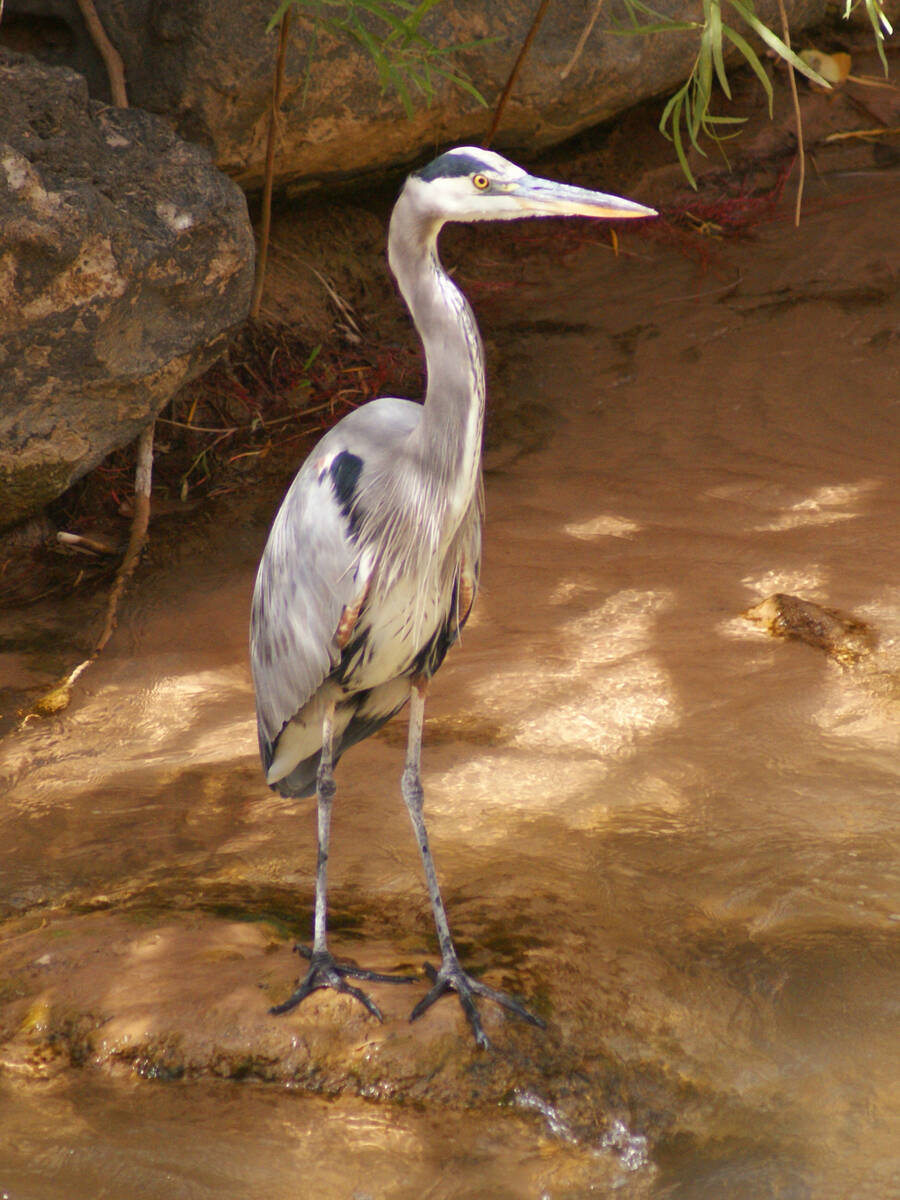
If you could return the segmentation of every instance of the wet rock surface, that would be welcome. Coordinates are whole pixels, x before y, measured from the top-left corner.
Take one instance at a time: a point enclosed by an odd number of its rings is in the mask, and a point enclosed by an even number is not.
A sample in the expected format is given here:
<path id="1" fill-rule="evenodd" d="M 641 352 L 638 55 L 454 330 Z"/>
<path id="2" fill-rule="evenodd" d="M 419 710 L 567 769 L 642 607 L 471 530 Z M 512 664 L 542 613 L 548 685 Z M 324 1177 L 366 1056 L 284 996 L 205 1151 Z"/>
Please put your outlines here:
<path id="1" fill-rule="evenodd" d="M 2 376 L 0 430 L 0 528 L 38 511 L 117 447 L 129 443 L 183 384 L 216 359 L 224 333 L 247 314 L 254 250 L 244 197 L 214 166 L 206 152 L 175 137 L 164 121 L 137 110 L 112 109 L 90 101 L 84 79 L 68 69 L 50 68 L 0 48 L 0 369 Z"/>

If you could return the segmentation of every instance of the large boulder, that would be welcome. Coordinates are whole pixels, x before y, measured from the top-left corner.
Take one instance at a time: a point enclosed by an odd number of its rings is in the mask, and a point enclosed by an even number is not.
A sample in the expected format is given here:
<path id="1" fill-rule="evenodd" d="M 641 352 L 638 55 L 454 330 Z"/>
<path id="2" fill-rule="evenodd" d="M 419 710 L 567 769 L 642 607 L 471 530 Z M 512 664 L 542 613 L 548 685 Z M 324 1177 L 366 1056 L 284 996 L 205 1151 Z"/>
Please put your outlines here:
<path id="1" fill-rule="evenodd" d="M 265 33 L 277 0 L 96 0 L 97 9 L 124 59 L 132 103 L 168 116 L 182 135 L 211 145 L 220 167 L 248 189 L 258 187 L 263 175 L 267 126 L 277 35 Z M 380 171 L 447 144 L 482 140 L 491 114 L 469 94 L 434 74 L 435 96 L 429 107 L 411 88 L 417 109 L 409 120 L 395 90 L 382 91 L 372 58 L 352 37 L 315 27 L 309 15 L 296 17 L 289 47 L 277 170 L 280 183 L 330 181 Z M 620 0 L 609 0 L 572 71 L 562 75 L 596 6 L 596 0 L 568 0 L 551 5 L 517 82 L 496 141 L 497 148 L 528 152 L 557 143 L 645 98 L 666 93 L 686 77 L 697 53 L 696 35 L 663 33 L 645 37 L 617 37 L 612 28 L 628 21 Z M 493 107 L 535 17 L 536 0 L 444 0 L 430 11 L 419 28 L 436 47 L 480 43 L 453 58 Z M 13 31 L 39 52 L 67 61 L 86 73 L 96 96 L 109 96 L 105 72 L 71 0 L 6 0 L 7 19 L 14 17 Z M 793 30 L 823 18 L 828 0 L 785 0 Z M 658 0 L 657 8 L 676 17 L 697 18 L 700 5 L 689 0 Z M 762 21 L 779 28 L 778 0 L 757 0 L 756 10 Z"/>
<path id="2" fill-rule="evenodd" d="M 0 527 L 6 527 L 41 508 L 115 448 L 131 441 L 180 386 L 212 362 L 225 332 L 247 314 L 255 249 L 243 195 L 213 164 L 207 151 L 182 141 L 163 120 L 136 109 L 113 109 L 89 99 L 85 78 L 66 68 L 49 68 L 29 58 L 0 50 Z"/>

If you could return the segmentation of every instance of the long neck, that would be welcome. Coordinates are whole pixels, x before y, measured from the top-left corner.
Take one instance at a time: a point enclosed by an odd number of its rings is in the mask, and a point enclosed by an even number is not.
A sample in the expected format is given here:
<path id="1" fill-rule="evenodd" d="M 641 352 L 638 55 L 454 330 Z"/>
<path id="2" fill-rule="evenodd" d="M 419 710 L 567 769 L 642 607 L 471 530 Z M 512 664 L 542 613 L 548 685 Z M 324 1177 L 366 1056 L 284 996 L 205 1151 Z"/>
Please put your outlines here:
<path id="1" fill-rule="evenodd" d="M 485 392 L 483 349 L 473 312 L 438 260 L 437 239 L 442 222 L 417 211 L 406 192 L 398 200 L 391 219 L 388 246 L 389 261 L 425 348 L 427 387 L 423 417 L 414 435 L 424 468 L 433 472 L 446 500 L 448 518 L 459 520 L 471 503 L 479 482 Z"/>

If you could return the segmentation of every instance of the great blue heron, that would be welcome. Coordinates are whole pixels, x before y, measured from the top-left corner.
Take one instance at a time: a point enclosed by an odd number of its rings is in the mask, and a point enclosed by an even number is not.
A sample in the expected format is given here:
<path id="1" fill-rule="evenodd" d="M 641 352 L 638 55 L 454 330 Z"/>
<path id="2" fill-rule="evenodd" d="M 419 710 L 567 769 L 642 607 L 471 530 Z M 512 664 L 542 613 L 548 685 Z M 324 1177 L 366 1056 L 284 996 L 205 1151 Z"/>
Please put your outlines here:
<path id="1" fill-rule="evenodd" d="M 299 470 L 275 518 L 258 570 L 252 604 L 251 649 L 261 755 L 268 785 L 287 797 L 318 796 L 318 847 L 313 948 L 297 947 L 309 960 L 309 970 L 289 999 L 271 1012 L 286 1013 L 318 988 L 331 987 L 356 997 L 377 1019 L 382 1016 L 372 999 L 345 979 L 395 981 L 411 977 L 384 976 L 336 962 L 326 942 L 326 878 L 335 763 L 347 748 L 375 731 L 410 701 L 408 741 L 401 788 L 420 849 L 441 953 L 440 968 L 426 967 L 433 986 L 411 1012 L 414 1021 L 448 990 L 456 991 L 479 1046 L 488 1046 L 474 997 L 491 999 L 524 1019 L 540 1024 L 519 1001 L 472 978 L 461 967 L 452 939 L 427 838 L 419 769 L 426 687 L 471 612 L 479 577 L 482 515 L 481 450 L 485 387 L 482 345 L 472 309 L 439 262 L 436 238 L 445 222 L 573 215 L 619 219 L 654 216 L 653 210 L 621 198 L 536 178 L 494 152 L 465 146 L 448 151 L 407 178 L 391 215 L 388 260 L 424 345 L 428 380 L 424 405 L 395 397 L 374 400 L 345 417 L 321 439 Z"/>

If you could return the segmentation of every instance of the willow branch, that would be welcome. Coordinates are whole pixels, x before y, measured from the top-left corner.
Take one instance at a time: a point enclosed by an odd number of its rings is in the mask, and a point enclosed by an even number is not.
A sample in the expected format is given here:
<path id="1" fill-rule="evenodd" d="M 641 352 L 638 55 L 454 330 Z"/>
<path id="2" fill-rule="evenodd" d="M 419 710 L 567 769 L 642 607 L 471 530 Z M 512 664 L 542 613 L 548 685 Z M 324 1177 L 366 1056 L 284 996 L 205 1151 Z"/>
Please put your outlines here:
<path id="1" fill-rule="evenodd" d="M 569 61 L 560 73 L 560 79 L 566 79 L 577 63 L 581 56 L 602 9 L 604 0 L 597 0 L 595 8 L 580 36 L 574 51 Z"/>
<path id="2" fill-rule="evenodd" d="M 76 0 L 92 40 L 103 60 L 109 79 L 113 104 L 118 107 L 128 107 L 124 65 L 122 57 L 110 40 L 100 19 L 93 0 Z"/>
<path id="3" fill-rule="evenodd" d="M 128 545 L 108 597 L 104 626 L 91 654 L 36 701 L 21 723 L 22 728 L 35 718 L 52 716 L 66 709 L 70 703 L 73 686 L 82 673 L 97 659 L 116 630 L 118 606 L 126 584 L 138 564 L 146 539 L 149 520 L 154 436 L 155 423 L 151 423 L 140 434 L 137 444 L 137 460 L 135 484 L 135 504 Z"/>
<path id="4" fill-rule="evenodd" d="M 268 128 L 264 183 L 258 253 L 254 286 L 249 315 L 255 320 L 259 314 L 264 286 L 271 229 L 271 211 L 275 157 L 278 134 L 290 16 L 290 10 L 286 10 L 279 25 L 279 38 Z"/>
<path id="5" fill-rule="evenodd" d="M 138 564 L 146 540 L 149 521 L 155 424 L 151 422 L 140 434 L 137 444 L 134 496 L 134 510 L 127 548 L 117 571 L 107 602 L 106 616 L 102 632 L 95 645 L 92 658 L 98 657 L 116 629 L 118 606 L 126 585 Z M 92 0 L 76 0 L 92 39 L 102 57 L 108 73 L 113 101 L 117 107 L 128 107 L 124 65 L 120 54 L 108 37 Z"/>
<path id="6" fill-rule="evenodd" d="M 134 496 L 134 511 L 127 549 L 118 570 L 108 598 L 106 617 L 103 630 L 94 648 L 93 657 L 100 655 L 116 628 L 118 605 L 126 584 L 138 564 L 146 540 L 149 521 L 155 423 L 150 423 L 141 433 L 137 442 L 137 455 Z"/>
<path id="7" fill-rule="evenodd" d="M 805 151 L 804 147 L 802 119 L 795 72 L 791 63 L 787 62 L 792 99 L 797 130 L 799 171 L 799 178 L 795 206 L 794 221 L 795 227 L 799 227 L 805 181 Z M 787 47 L 791 48 L 789 24 L 784 0 L 778 0 L 782 32 L 782 39 Z"/>
<path id="8" fill-rule="evenodd" d="M 489 148 L 500 124 L 508 100 L 531 45 L 549 6 L 550 0 L 542 0 L 521 48 L 496 107 L 490 127 L 482 143 L 483 148 Z"/>

